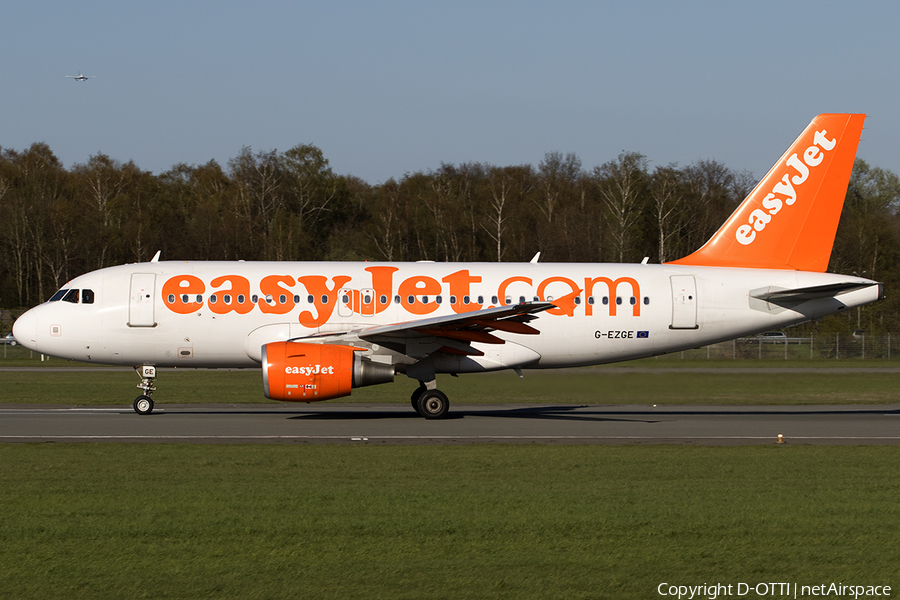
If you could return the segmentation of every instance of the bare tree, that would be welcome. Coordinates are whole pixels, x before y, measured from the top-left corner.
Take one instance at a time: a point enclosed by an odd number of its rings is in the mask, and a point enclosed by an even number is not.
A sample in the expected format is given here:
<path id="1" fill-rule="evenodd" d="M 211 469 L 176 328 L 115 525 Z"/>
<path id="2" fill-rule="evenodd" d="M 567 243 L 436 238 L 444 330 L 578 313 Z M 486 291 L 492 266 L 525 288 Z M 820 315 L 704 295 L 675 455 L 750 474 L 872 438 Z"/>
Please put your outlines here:
<path id="1" fill-rule="evenodd" d="M 650 193 L 655 211 L 656 222 L 658 229 L 658 258 L 661 264 L 669 259 L 667 252 L 667 245 L 670 239 L 680 231 L 680 226 L 671 222 L 677 219 L 684 201 L 684 196 L 682 192 L 683 182 L 683 174 L 672 165 L 665 167 L 656 167 L 650 181 Z"/>
<path id="2" fill-rule="evenodd" d="M 238 157 L 229 161 L 229 170 L 237 186 L 240 203 L 249 224 L 259 228 L 263 243 L 263 254 L 267 259 L 270 251 L 269 242 L 273 224 L 284 204 L 285 199 L 282 189 L 283 169 L 277 151 L 259 152 L 254 153 L 249 147 L 244 147 Z"/>
<path id="3" fill-rule="evenodd" d="M 498 262 L 502 261 L 504 252 L 504 236 L 508 228 L 508 222 L 511 218 L 517 205 L 520 205 L 532 187 L 533 173 L 532 168 L 527 165 L 515 167 L 491 167 L 487 173 L 487 184 L 490 191 L 489 210 L 482 227 L 496 247 L 496 258 Z"/>
<path id="4" fill-rule="evenodd" d="M 599 184 L 599 190 L 607 211 L 611 228 L 610 233 L 619 262 L 623 262 L 628 248 L 632 230 L 640 215 L 642 195 L 646 178 L 647 160 L 645 156 L 636 152 L 622 152 L 617 159 L 595 168 L 594 175 Z"/>
<path id="5" fill-rule="evenodd" d="M 554 151 L 545 154 L 544 160 L 538 165 L 538 184 L 542 192 L 540 196 L 533 200 L 544 215 L 548 223 L 553 223 L 554 216 L 565 190 L 580 179 L 582 172 L 582 163 L 575 153 L 569 153 L 564 156 L 559 152 Z"/>

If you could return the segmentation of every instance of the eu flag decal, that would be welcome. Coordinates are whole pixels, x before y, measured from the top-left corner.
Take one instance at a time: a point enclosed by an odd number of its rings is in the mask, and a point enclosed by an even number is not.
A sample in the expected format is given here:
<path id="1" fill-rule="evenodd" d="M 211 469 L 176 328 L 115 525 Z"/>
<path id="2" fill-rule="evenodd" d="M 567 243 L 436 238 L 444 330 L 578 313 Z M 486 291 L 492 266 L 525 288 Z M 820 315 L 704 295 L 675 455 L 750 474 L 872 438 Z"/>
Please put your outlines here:
<path id="1" fill-rule="evenodd" d="M 636 337 L 640 339 L 641 338 L 648 338 L 649 336 L 649 331 L 637 331 L 637 333 Z"/>

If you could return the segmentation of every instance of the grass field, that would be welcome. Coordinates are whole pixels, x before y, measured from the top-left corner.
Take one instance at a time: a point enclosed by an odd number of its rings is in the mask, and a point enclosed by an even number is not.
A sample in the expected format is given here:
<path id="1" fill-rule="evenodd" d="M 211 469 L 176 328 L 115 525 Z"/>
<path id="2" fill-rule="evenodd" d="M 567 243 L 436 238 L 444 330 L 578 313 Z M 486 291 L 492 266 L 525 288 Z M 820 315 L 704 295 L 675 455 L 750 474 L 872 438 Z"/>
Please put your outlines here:
<path id="1" fill-rule="evenodd" d="M 735 447 L 473 446 L 458 447 L 103 445 L 0 445 L 0 595 L 9 598 L 653 598 L 660 583 L 679 584 L 785 582 L 900 586 L 898 447 Z"/>
<path id="2" fill-rule="evenodd" d="M 644 404 L 897 404 L 898 373 L 845 373 L 822 370 L 817 372 L 767 373 L 755 368 L 742 369 L 740 373 L 724 372 L 635 372 L 626 367 L 597 367 L 559 371 L 526 372 L 522 381 L 511 372 L 463 375 L 458 378 L 439 376 L 439 387 L 450 396 L 451 404 L 486 403 Z M 43 403 L 77 405 L 127 405 L 138 395 L 136 375 L 131 371 L 55 372 L 42 371 L 0 372 L 0 403 Z M 263 397 L 261 372 L 257 370 L 229 371 L 177 370 L 160 372 L 154 399 L 160 405 L 194 403 L 272 403 Z M 407 403 L 415 382 L 400 374 L 394 383 L 355 390 L 350 397 L 329 401 L 370 403 L 387 402 Z"/>
<path id="3" fill-rule="evenodd" d="M 659 584 L 682 585 L 794 582 L 804 585 L 836 583 L 900 587 L 900 504 L 900 446 L 756 446 L 744 447 L 475 445 L 469 446 L 337 446 L 70 444 L 0 444 L 0 598 L 30 599 L 73 598 L 447 598 L 654 598 Z M 788 366 L 782 361 L 761 361 L 740 372 L 635 372 L 631 364 L 553 372 L 526 372 L 525 382 L 509 373 L 440 378 L 453 403 L 543 402 L 589 404 L 821 404 L 896 403 L 896 373 L 768 373 L 755 366 Z M 137 392 L 133 372 L 40 372 L 0 372 L 0 401 L 8 403 L 129 404 Z M 157 403 L 264 402 L 259 371 L 162 371 Z M 360 389 L 343 402 L 406 402 L 414 383 L 400 376 L 395 384 Z M 642 361 L 635 366 L 687 367 L 735 366 L 735 361 Z M 45 366 L 72 366 L 61 360 Z"/>

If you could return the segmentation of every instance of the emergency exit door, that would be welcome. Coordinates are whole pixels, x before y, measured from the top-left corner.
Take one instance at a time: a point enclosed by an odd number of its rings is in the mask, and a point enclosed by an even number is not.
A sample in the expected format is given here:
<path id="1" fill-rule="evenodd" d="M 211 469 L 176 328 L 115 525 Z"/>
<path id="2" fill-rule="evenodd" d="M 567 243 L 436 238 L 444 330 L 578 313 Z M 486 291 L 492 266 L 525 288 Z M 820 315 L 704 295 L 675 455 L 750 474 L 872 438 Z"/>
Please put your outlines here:
<path id="1" fill-rule="evenodd" d="M 670 329 L 697 329 L 697 298 L 695 277 L 691 275 L 674 275 L 670 277 L 671 283 L 673 302 L 672 318 Z"/>

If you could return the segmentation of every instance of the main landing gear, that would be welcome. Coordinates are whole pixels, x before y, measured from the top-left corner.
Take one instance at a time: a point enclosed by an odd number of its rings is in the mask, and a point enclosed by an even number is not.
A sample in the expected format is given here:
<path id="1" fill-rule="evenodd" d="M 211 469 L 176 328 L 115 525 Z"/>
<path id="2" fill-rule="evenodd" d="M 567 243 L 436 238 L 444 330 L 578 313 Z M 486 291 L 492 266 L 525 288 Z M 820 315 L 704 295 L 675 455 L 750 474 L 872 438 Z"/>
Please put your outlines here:
<path id="1" fill-rule="evenodd" d="M 151 395 L 156 389 L 153 385 L 156 375 L 156 368 L 152 366 L 135 367 L 135 371 L 141 378 L 141 382 L 136 386 L 145 392 L 136 398 L 133 404 L 133 408 L 136 413 L 140 415 L 147 415 L 152 412 L 154 405 Z"/>
<path id="2" fill-rule="evenodd" d="M 411 404 L 414 409 L 421 416 L 426 419 L 441 419 L 446 417 L 449 409 L 449 401 L 446 395 L 439 390 L 433 387 L 430 390 L 425 383 L 420 381 L 420 386 L 411 394 Z M 432 380 L 431 384 L 434 385 Z"/>

